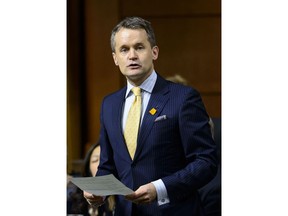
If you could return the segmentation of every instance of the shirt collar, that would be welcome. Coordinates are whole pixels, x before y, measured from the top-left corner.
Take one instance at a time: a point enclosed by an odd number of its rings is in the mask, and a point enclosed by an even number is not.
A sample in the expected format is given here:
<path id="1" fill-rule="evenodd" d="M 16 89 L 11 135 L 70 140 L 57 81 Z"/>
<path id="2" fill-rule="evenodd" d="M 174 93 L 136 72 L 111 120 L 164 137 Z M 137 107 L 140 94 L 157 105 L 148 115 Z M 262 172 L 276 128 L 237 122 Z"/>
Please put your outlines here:
<path id="1" fill-rule="evenodd" d="M 151 74 L 139 87 L 143 90 L 151 94 L 157 79 L 157 75 L 155 71 L 153 70 Z M 127 88 L 125 98 L 127 98 L 127 97 L 131 91 L 131 90 L 134 86 L 127 80 Z"/>

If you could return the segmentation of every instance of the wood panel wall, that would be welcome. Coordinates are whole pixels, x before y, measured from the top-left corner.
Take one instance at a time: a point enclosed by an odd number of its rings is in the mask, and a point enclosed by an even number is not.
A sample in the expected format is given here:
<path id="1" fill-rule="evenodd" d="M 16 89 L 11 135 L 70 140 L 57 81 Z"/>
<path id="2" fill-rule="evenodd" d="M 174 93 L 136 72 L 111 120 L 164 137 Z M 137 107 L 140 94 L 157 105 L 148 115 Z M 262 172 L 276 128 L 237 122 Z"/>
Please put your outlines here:
<path id="1" fill-rule="evenodd" d="M 179 74 L 188 80 L 189 84 L 195 87 L 201 94 L 209 115 L 215 117 L 221 117 L 221 0 L 184 0 L 177 2 L 169 0 L 164 1 L 146 0 L 140 0 L 136 1 L 126 0 L 103 1 L 99 0 L 84 0 L 83 9 L 77 12 L 83 13 L 83 23 L 79 23 L 83 28 L 83 49 L 76 56 L 84 58 L 84 65 L 77 69 L 79 73 L 71 72 L 73 63 L 69 62 L 67 75 L 68 85 L 68 92 L 74 104 L 68 103 L 68 140 L 68 171 L 73 169 L 71 161 L 82 158 L 91 144 L 97 141 L 99 136 L 100 122 L 99 118 L 101 102 L 104 96 L 120 88 L 125 84 L 125 80 L 113 62 L 110 45 L 110 34 L 113 27 L 123 18 L 129 16 L 140 16 L 150 21 L 154 28 L 158 45 L 160 49 L 159 59 L 154 63 L 156 71 L 164 77 Z M 77 79 L 75 73 L 82 78 L 84 88 L 73 96 L 77 84 L 70 82 Z M 72 52 L 73 41 L 68 46 Z M 76 47 L 80 41 L 74 40 Z M 77 101 L 83 104 L 77 105 Z M 79 107 L 83 107 L 82 111 Z"/>

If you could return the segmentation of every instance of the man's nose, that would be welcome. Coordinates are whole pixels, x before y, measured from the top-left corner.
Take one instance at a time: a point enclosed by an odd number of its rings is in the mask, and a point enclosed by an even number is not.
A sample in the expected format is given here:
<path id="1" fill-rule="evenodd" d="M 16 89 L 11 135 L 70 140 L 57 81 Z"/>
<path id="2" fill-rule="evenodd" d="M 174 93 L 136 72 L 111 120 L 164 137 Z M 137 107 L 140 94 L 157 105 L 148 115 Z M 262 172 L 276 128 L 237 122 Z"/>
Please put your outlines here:
<path id="1" fill-rule="evenodd" d="M 137 54 L 135 50 L 133 49 L 132 48 L 129 52 L 129 59 L 137 59 Z"/>

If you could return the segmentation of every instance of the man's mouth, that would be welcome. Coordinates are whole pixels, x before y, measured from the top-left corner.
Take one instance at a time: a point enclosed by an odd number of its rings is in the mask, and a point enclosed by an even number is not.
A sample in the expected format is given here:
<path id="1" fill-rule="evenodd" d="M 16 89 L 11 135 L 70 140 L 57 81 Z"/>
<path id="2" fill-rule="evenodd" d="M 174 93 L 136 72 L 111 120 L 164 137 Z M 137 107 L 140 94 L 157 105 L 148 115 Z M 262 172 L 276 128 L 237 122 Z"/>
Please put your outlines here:
<path id="1" fill-rule="evenodd" d="M 141 67 L 141 65 L 137 64 L 130 64 L 129 63 L 128 68 L 133 69 L 137 69 Z"/>

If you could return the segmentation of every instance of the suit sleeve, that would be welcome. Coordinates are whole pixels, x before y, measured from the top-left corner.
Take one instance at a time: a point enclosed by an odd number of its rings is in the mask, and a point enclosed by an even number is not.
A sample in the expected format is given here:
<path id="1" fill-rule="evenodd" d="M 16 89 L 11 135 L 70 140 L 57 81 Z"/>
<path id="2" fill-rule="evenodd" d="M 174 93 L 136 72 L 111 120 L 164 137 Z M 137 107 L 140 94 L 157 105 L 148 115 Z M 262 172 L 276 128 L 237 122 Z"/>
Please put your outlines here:
<path id="1" fill-rule="evenodd" d="M 186 166 L 173 174 L 162 178 L 162 180 L 166 187 L 170 201 L 173 202 L 181 201 L 191 195 L 191 193 L 196 193 L 198 189 L 208 183 L 215 175 L 217 171 L 216 146 L 211 135 L 211 132 L 209 124 L 209 117 L 206 111 L 200 95 L 197 91 L 192 89 L 187 94 L 179 110 L 179 119 L 178 119 L 181 142 L 185 156 Z"/>
<path id="2" fill-rule="evenodd" d="M 100 162 L 98 168 L 98 172 L 97 170 L 96 176 L 101 176 L 105 175 L 112 174 L 117 177 L 117 173 L 115 167 L 114 161 L 112 160 L 113 158 L 113 151 L 111 145 L 109 141 L 109 137 L 108 137 L 105 125 L 103 116 L 105 115 L 105 110 L 107 111 L 109 109 L 105 109 L 105 99 L 104 98 L 102 105 L 100 115 L 100 121 L 101 125 L 100 132 L 100 146 L 101 150 L 100 157 Z"/>

